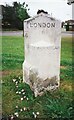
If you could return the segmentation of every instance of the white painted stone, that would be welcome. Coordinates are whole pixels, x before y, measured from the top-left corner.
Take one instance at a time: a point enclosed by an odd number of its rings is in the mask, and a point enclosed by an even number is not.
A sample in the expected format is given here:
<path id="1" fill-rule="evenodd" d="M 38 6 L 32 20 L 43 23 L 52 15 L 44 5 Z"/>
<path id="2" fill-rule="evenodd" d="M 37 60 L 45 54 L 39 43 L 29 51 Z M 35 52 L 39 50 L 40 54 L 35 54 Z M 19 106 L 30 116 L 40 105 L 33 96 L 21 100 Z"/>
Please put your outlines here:
<path id="1" fill-rule="evenodd" d="M 36 16 L 32 18 L 28 19 L 24 21 L 24 32 L 25 40 L 24 44 L 25 50 L 24 54 L 25 58 L 23 65 L 23 81 L 30 85 L 31 89 L 34 91 L 35 95 L 35 96 L 39 95 L 45 91 L 45 90 L 49 90 L 54 89 L 59 86 L 60 80 L 60 57 L 61 39 L 61 23 L 60 21 L 50 17 L 49 15 L 44 13 L 41 13 Z"/>

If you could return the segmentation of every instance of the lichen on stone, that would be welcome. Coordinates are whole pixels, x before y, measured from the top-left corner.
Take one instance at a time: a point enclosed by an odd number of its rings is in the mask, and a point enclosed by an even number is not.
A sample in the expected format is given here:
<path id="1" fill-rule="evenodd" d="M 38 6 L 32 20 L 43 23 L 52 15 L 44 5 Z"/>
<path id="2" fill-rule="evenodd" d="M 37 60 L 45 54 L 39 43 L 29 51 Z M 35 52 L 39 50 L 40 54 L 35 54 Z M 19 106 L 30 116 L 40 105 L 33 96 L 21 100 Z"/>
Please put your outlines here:
<path id="1" fill-rule="evenodd" d="M 29 73 L 28 75 L 27 72 L 24 72 L 25 77 L 26 81 L 25 79 L 26 83 L 28 83 L 29 84 L 32 91 L 34 91 L 35 97 L 39 96 L 37 95 L 41 95 L 46 91 L 48 91 L 56 89 L 56 88 L 58 85 L 58 80 L 57 76 L 51 77 L 53 78 L 48 78 L 44 80 L 43 79 L 39 77 L 38 72 L 36 69 L 31 69 L 30 68 Z"/>

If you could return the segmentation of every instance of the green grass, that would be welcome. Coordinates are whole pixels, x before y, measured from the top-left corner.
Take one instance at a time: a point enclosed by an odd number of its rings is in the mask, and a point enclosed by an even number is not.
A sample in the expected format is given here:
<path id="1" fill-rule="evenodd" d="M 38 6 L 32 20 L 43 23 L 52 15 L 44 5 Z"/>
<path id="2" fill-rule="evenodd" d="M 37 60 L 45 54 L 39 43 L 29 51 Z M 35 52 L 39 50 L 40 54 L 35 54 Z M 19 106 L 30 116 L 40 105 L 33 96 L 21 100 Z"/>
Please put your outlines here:
<path id="1" fill-rule="evenodd" d="M 3 60 L 2 58 L 3 67 L 2 65 L 3 70 L 10 70 L 17 69 L 21 69 L 22 64 L 24 60 L 24 41 L 23 37 L 3 37 L 2 42 L 2 56 Z"/>
<path id="2" fill-rule="evenodd" d="M 60 79 L 61 77 L 60 83 L 61 81 L 60 87 L 58 90 L 51 92 L 45 92 L 44 95 L 40 96 L 39 96 L 35 98 L 33 93 L 30 89 L 28 85 L 24 84 L 22 81 L 22 64 L 24 60 L 24 42 L 23 37 L 3 37 L 2 42 L 2 56 L 3 67 L 2 65 L 3 71 L 3 87 L 2 85 L 3 91 L 3 95 L 2 93 L 3 99 L 3 111 L 2 109 L 3 116 L 7 117 L 11 117 L 12 115 L 15 117 L 14 113 L 17 112 L 18 112 L 19 116 L 19 118 L 30 118 L 33 120 L 34 118 L 33 112 L 39 112 L 39 115 L 37 115 L 37 118 L 47 118 L 53 119 L 53 118 L 62 120 L 63 118 L 68 119 L 70 120 L 73 116 L 72 99 L 72 39 L 70 38 L 62 38 L 61 61 L 61 72 Z M 26 98 L 22 101 L 20 100 L 24 95 L 23 96 L 23 92 L 20 91 L 23 89 L 24 89 Z M 23 109 L 25 106 L 26 110 L 21 112 L 20 113 L 20 109 Z M 17 90 L 19 92 L 21 92 L 21 94 L 16 94 Z M 13 79 L 15 79 L 17 83 L 13 82 Z M 18 106 L 18 108 L 15 107 Z M 17 87 L 18 84 L 18 89 Z M 28 101 L 27 99 L 28 97 Z"/>
<path id="3" fill-rule="evenodd" d="M 61 65 L 68 65 L 66 66 L 71 65 L 72 65 L 72 38 L 62 38 L 62 42 L 61 49 L 62 47 L 61 54 Z"/>

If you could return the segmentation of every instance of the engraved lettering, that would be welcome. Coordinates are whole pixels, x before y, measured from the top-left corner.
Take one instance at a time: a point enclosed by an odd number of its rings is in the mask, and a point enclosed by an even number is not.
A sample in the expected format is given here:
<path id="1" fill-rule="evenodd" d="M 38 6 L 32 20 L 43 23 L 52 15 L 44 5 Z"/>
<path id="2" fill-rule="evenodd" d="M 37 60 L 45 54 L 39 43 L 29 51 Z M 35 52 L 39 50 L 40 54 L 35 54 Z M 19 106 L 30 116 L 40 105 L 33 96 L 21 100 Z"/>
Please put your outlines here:
<path id="1" fill-rule="evenodd" d="M 47 23 L 47 27 L 50 28 L 50 23 Z"/>
<path id="2" fill-rule="evenodd" d="M 38 24 L 41 28 L 41 23 L 39 23 Z"/>
<path id="3" fill-rule="evenodd" d="M 55 23 L 51 23 L 51 27 L 55 27 Z"/>
<path id="4" fill-rule="evenodd" d="M 49 28 L 52 27 L 50 28 L 54 28 L 55 27 L 55 23 L 30 23 L 30 27 L 36 27 L 34 28 L 39 27 L 40 27 L 47 28 L 45 27 Z"/>
<path id="5" fill-rule="evenodd" d="M 34 27 L 37 27 L 37 23 L 34 23 Z"/>
<path id="6" fill-rule="evenodd" d="M 43 27 L 46 27 L 46 25 L 47 24 L 43 23 Z"/>
<path id="7" fill-rule="evenodd" d="M 30 23 L 30 27 L 33 27 L 33 25 L 34 24 Z"/>

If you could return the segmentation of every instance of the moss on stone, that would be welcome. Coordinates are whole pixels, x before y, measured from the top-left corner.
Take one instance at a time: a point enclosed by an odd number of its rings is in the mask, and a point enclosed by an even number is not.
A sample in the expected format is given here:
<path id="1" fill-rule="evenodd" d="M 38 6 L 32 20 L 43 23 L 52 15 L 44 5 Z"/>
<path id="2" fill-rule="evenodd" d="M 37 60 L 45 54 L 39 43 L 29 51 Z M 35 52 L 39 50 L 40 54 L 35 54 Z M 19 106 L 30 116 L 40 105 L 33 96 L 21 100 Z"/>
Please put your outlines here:
<path id="1" fill-rule="evenodd" d="M 30 72 L 29 73 L 28 75 L 26 71 L 24 71 L 25 79 L 26 79 L 25 82 L 29 84 L 32 91 L 34 91 L 35 96 L 40 95 L 41 95 L 45 92 L 43 91 L 49 91 L 53 89 L 56 89 L 56 86 L 58 86 L 58 80 L 57 76 L 53 76 L 55 77 L 45 79 L 45 80 L 41 78 L 38 76 L 38 72 L 37 71 L 33 69 L 33 70 L 32 69 L 28 71 Z"/>

